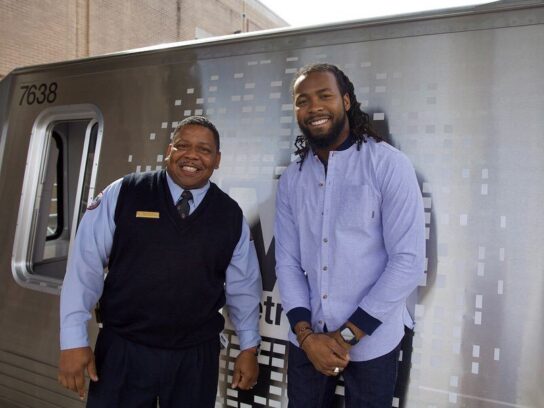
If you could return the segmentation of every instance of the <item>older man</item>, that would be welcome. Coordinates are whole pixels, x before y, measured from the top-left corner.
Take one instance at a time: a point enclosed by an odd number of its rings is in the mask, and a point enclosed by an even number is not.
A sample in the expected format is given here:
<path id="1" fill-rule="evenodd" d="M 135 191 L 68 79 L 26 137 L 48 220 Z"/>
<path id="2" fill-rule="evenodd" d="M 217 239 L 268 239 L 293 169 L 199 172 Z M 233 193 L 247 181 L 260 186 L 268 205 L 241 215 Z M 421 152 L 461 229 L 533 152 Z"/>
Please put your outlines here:
<path id="1" fill-rule="evenodd" d="M 257 352 L 260 339 L 258 332 L 259 306 L 262 288 L 254 246 L 250 239 L 249 228 L 237 203 L 208 180 L 220 165 L 219 134 L 214 125 L 203 117 L 190 117 L 180 123 L 166 152 L 166 170 L 129 175 L 109 185 L 91 204 L 80 223 L 69 261 L 61 298 L 61 351 L 58 381 L 84 398 L 85 391 L 84 371 L 91 377 L 87 407 L 155 407 L 160 400 L 160 407 L 214 407 L 217 388 L 220 341 L 219 336 L 224 324 L 220 309 L 226 304 L 240 340 L 241 351 L 235 364 L 232 386 L 247 390 L 255 384 L 258 374 Z M 98 299 L 103 326 L 99 333 L 94 353 L 89 346 L 86 324 Z M 103 271 L 107 265 L 109 272 L 104 280 Z"/>

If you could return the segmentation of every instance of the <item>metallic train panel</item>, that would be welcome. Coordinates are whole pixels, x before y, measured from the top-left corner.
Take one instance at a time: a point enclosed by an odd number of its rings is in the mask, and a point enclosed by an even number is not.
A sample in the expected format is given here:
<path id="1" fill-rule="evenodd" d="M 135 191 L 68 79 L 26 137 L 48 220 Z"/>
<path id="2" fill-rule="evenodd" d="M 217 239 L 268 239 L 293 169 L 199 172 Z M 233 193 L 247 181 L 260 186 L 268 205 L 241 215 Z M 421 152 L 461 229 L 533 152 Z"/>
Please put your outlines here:
<path id="1" fill-rule="evenodd" d="M 362 108 L 370 113 L 376 127 L 413 161 L 425 201 L 427 232 L 427 278 L 419 287 L 411 306 L 417 322 L 411 353 L 403 353 L 403 365 L 412 367 L 408 378 L 403 379 L 407 392 L 394 400 L 392 406 L 417 407 L 539 407 L 544 405 L 542 348 L 544 300 L 544 219 L 539 208 L 544 199 L 544 79 L 544 7 L 499 8 L 478 12 L 456 12 L 325 27 L 184 46 L 17 71 L 12 74 L 12 98 L 3 122 L 0 143 L 4 151 L 0 179 L 0 216 L 3 232 L 0 236 L 0 398 L 27 407 L 76 407 L 82 404 L 56 384 L 58 349 L 58 296 L 19 287 L 12 278 L 10 263 L 31 127 L 44 106 L 19 106 L 21 85 L 57 81 L 59 90 L 54 106 L 93 103 L 103 115 L 104 127 L 96 190 L 129 172 L 162 169 L 165 148 L 178 121 L 192 114 L 205 114 L 216 124 L 222 135 L 222 162 L 213 179 L 240 204 L 252 226 L 263 273 L 264 290 L 261 324 L 264 339 L 260 383 L 252 393 L 229 390 L 228 383 L 238 343 L 230 327 L 226 330 L 232 346 L 222 355 L 218 406 L 286 406 L 287 325 L 275 284 L 272 231 L 277 180 L 292 158 L 293 142 L 298 132 L 293 116 L 290 88 L 293 72 L 303 64 L 319 61 L 338 63 L 351 79 Z M 339 385 L 337 406 L 342 406 L 343 387 Z"/>

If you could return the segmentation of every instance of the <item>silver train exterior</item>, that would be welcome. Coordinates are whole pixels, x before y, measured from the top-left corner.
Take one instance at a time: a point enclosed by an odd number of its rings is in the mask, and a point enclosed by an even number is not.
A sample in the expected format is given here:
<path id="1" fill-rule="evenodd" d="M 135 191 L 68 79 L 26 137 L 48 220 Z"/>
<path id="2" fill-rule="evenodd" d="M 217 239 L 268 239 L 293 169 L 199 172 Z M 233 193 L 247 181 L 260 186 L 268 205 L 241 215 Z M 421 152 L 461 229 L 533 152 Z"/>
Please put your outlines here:
<path id="1" fill-rule="evenodd" d="M 82 402 L 57 384 L 59 290 L 71 239 L 88 200 L 112 181 L 129 172 L 163 168 L 164 150 L 178 121 L 191 114 L 204 114 L 217 124 L 222 136 L 222 163 L 213 180 L 238 200 L 251 224 L 259 253 L 265 291 L 262 303 L 261 327 L 264 336 L 260 381 L 253 393 L 238 392 L 227 387 L 238 345 L 231 327 L 226 328 L 231 344 L 222 355 L 217 407 L 286 407 L 287 325 L 275 285 L 273 223 L 275 189 L 282 171 L 293 158 L 293 141 L 298 133 L 289 89 L 294 71 L 304 64 L 321 61 L 339 64 L 354 82 L 356 95 L 379 131 L 413 160 L 425 203 L 427 234 L 427 274 L 409 304 L 418 324 L 402 350 L 399 386 L 391 407 L 544 407 L 544 353 L 543 349 L 544 269 L 544 182 L 544 4 L 533 2 L 498 2 L 486 6 L 297 29 L 288 29 L 177 44 L 95 58 L 14 70 L 0 85 L 0 407 L 82 407 Z M 343 385 L 338 386 L 336 406 L 343 406 Z M 97 334 L 97 324 L 90 322 L 92 338 Z"/>

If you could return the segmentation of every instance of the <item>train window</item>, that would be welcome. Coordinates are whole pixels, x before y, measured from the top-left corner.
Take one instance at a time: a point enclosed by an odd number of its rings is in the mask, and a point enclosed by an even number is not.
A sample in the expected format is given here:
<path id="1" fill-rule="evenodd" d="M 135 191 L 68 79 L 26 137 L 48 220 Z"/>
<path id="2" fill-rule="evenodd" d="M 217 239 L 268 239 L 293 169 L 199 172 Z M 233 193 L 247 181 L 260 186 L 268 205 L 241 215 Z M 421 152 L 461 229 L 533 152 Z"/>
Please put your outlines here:
<path id="1" fill-rule="evenodd" d="M 46 241 L 55 240 L 59 238 L 63 231 L 64 219 L 63 214 L 64 210 L 63 195 L 63 189 L 58 187 L 63 187 L 63 146 L 61 137 L 55 130 L 51 134 L 52 139 L 50 144 L 48 157 L 46 160 L 46 165 L 48 168 L 52 165 L 56 168 L 49 170 L 51 173 L 49 179 L 51 186 L 50 201 L 47 230 Z"/>
<path id="2" fill-rule="evenodd" d="M 103 124 L 102 116 L 97 108 L 91 105 L 76 105 L 48 109 L 39 116 L 34 125 L 30 142 L 15 240 L 12 262 L 13 273 L 17 282 L 26 287 L 51 293 L 59 293 L 65 272 L 70 243 L 89 200 L 93 195 L 100 148 Z"/>

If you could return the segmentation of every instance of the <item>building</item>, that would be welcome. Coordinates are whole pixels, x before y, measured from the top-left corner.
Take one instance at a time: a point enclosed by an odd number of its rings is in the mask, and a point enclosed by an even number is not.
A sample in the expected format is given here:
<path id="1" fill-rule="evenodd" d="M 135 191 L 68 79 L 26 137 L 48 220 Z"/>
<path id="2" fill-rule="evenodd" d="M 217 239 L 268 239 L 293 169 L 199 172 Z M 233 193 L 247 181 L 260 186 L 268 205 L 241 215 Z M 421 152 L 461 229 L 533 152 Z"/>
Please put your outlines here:
<path id="1" fill-rule="evenodd" d="M 81 58 L 148 46 L 165 43 L 287 26 L 286 22 L 257 0 L 1 0 L 0 5 L 0 79 L 17 67 Z"/>

